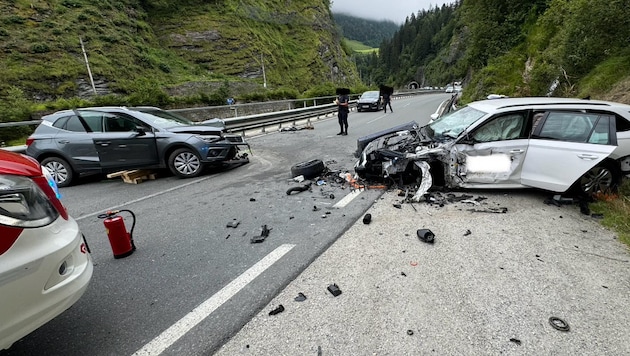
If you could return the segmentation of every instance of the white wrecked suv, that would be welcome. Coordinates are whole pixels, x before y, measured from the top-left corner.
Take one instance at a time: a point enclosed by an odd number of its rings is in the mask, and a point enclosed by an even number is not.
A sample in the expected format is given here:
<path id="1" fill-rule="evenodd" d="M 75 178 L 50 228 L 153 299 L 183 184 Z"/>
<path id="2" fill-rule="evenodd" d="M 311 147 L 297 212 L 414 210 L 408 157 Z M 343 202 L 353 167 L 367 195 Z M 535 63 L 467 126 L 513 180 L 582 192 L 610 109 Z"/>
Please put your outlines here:
<path id="1" fill-rule="evenodd" d="M 630 173 L 630 106 L 618 103 L 580 99 L 527 97 L 523 98 L 505 98 L 473 102 L 422 127 L 413 122 L 395 129 L 359 139 L 360 156 L 354 169 L 361 178 L 401 184 L 422 182 L 419 193 L 423 194 L 434 184 L 449 188 L 536 188 L 561 193 L 573 188 L 580 192 L 590 194 L 600 191 L 615 190 L 623 175 Z"/>

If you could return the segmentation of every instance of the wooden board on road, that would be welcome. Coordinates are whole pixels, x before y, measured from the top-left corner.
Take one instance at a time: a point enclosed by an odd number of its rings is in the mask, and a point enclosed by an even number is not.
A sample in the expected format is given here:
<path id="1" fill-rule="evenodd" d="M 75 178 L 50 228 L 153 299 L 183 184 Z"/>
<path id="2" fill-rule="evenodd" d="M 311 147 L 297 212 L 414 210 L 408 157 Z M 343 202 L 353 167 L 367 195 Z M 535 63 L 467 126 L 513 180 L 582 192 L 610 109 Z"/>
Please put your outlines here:
<path id="1" fill-rule="evenodd" d="M 122 178 L 125 183 L 137 184 L 145 180 L 152 180 L 156 179 L 156 175 L 153 171 L 149 170 L 129 170 L 127 171 L 121 171 L 113 173 L 107 175 L 107 178 L 123 177 Z"/>

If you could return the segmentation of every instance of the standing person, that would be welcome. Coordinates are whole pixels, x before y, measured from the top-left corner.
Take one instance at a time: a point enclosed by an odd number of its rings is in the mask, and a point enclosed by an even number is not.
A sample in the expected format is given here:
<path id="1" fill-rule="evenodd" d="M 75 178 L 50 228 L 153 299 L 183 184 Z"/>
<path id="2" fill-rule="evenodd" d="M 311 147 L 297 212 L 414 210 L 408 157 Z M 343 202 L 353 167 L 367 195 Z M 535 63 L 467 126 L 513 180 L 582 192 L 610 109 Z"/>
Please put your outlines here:
<path id="1" fill-rule="evenodd" d="M 381 89 L 383 100 L 384 112 L 387 113 L 387 106 L 389 105 L 390 110 L 393 114 L 393 110 L 391 104 L 391 96 L 393 93 L 393 89 L 392 87 L 382 86 Z"/>
<path id="2" fill-rule="evenodd" d="M 336 135 L 348 135 L 348 124 L 349 102 L 349 89 L 339 88 L 338 87 L 337 92 L 338 97 L 335 102 L 338 106 L 338 120 L 340 128 L 340 132 Z"/>

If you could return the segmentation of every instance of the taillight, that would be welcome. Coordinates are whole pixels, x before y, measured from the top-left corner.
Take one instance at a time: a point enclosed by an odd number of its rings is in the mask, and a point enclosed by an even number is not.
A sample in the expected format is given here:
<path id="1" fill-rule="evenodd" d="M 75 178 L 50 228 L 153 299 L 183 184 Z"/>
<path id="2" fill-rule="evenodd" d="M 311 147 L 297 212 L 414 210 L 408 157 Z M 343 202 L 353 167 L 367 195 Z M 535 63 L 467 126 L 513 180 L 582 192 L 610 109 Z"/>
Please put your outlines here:
<path id="1" fill-rule="evenodd" d="M 26 145 L 27 147 L 31 145 L 34 141 L 34 138 L 32 137 L 28 137 L 26 140 Z"/>
<path id="2" fill-rule="evenodd" d="M 0 175 L 0 225 L 16 228 L 31 228 L 44 226 L 49 224 L 58 218 L 60 212 L 55 208 L 45 192 L 40 188 L 40 184 L 36 184 L 33 180 L 27 177 L 11 175 Z"/>

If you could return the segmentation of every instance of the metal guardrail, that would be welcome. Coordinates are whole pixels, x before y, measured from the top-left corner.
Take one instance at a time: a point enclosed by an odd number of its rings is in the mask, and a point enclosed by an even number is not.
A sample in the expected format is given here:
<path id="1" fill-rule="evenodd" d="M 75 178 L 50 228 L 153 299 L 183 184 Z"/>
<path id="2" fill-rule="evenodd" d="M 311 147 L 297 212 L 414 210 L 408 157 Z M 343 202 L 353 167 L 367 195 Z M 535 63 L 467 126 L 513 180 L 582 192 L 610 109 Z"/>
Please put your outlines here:
<path id="1" fill-rule="evenodd" d="M 310 119 L 314 118 L 318 119 L 323 116 L 327 116 L 337 112 L 337 107 L 334 103 L 315 106 L 274 112 L 224 119 L 227 131 L 235 133 L 251 130 L 260 129 L 264 132 L 266 127 L 277 125 L 281 128 L 283 124 L 290 122 L 294 124 L 298 121 L 305 120 L 310 123 Z M 38 125 L 42 120 L 33 120 L 29 121 L 0 123 L 0 128 L 7 127 Z M 432 91 L 412 91 L 396 93 L 392 96 L 392 99 L 398 99 L 404 97 L 430 93 Z M 26 149 L 25 145 L 0 148 L 16 152 L 24 153 Z M 356 107 L 357 100 L 350 100 L 350 106 L 352 110 Z M 180 110 L 167 110 L 170 111 L 182 111 Z"/>

